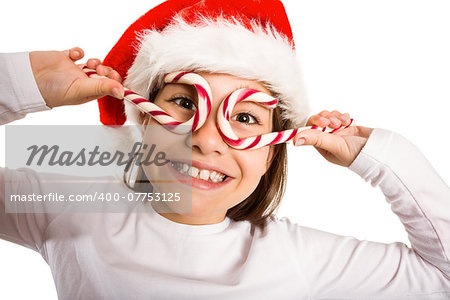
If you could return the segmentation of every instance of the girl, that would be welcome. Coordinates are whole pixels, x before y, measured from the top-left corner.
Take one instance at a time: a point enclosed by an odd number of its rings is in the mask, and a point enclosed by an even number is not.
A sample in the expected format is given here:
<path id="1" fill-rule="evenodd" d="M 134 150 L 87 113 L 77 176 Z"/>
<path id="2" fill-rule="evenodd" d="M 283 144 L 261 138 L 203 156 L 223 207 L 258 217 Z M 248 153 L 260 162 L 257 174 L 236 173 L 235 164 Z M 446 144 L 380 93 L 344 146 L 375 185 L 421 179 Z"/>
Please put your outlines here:
<path id="1" fill-rule="evenodd" d="M 192 212 L 178 213 L 169 207 L 170 212 L 150 214 L 92 215 L 56 217 L 50 221 L 37 215 L 25 216 L 1 215 L 7 226 L 3 228 L 2 237 L 38 250 L 52 267 L 59 297 L 70 299 L 103 298 L 107 299 L 150 298 L 277 298 L 397 298 L 428 299 L 448 296 L 449 284 L 448 237 L 448 189 L 417 149 L 402 137 L 389 131 L 352 126 L 335 134 L 327 134 L 312 130 L 297 134 L 295 144 L 314 145 L 327 160 L 349 168 L 381 188 L 408 231 L 414 249 L 398 244 L 386 245 L 342 237 L 295 225 L 286 219 L 277 219 L 271 215 L 283 193 L 285 145 L 279 144 L 252 150 L 234 150 L 219 131 L 220 126 L 215 122 L 219 106 L 230 94 L 243 87 L 276 96 L 280 101 L 279 109 L 265 110 L 250 103 L 236 108 L 230 121 L 233 131 L 249 137 L 255 132 L 260 134 L 307 125 L 327 126 L 336 128 L 349 123 L 348 115 L 326 111 L 307 119 L 307 106 L 301 95 L 298 70 L 291 55 L 292 39 L 284 10 L 279 2 L 266 1 L 261 4 L 226 1 L 199 2 L 169 1 L 152 10 L 130 27 L 105 60 L 105 64 L 117 69 L 125 79 L 125 85 L 143 94 L 160 106 L 179 114 L 192 114 L 200 104 L 200 98 L 192 87 L 169 82 L 163 85 L 163 75 L 175 71 L 190 71 L 203 78 L 211 89 L 211 114 L 205 122 L 191 137 L 192 166 L 188 166 L 191 177 L 196 177 L 194 168 L 218 172 L 228 178 L 220 183 L 202 183 L 200 178 L 192 179 Z M 120 124 L 124 121 L 122 104 L 104 98 L 100 102 L 102 121 L 106 124 Z M 102 66 L 94 59 L 86 64 L 101 74 L 109 75 L 111 70 Z M 142 124 L 155 123 L 153 119 L 137 114 L 137 121 Z M 426 185 L 419 180 L 418 168 L 428 180 Z M 151 179 L 152 171 L 144 168 L 141 175 Z M 26 220 L 35 220 L 39 228 L 30 228 Z M 406 164 L 397 158 L 406 153 L 410 156 Z M 139 42 L 136 54 L 132 46 Z M 175 171 L 181 174 L 179 166 L 174 166 Z"/>

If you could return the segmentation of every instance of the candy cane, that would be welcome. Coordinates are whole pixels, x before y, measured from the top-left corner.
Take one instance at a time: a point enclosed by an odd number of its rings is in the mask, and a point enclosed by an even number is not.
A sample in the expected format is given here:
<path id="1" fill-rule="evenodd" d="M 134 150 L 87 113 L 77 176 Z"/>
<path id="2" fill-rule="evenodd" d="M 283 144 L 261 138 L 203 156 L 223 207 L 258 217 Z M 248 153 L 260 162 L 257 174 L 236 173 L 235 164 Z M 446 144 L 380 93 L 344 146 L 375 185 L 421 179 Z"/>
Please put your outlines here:
<path id="1" fill-rule="evenodd" d="M 177 76 L 165 76 L 165 82 L 177 82 L 190 84 L 195 86 L 199 95 L 199 102 L 202 103 L 197 110 L 196 114 L 192 118 L 185 122 L 180 122 L 172 117 L 164 110 L 144 97 L 124 87 L 124 99 L 135 105 L 139 110 L 150 115 L 157 121 L 171 131 L 178 134 L 185 134 L 200 128 L 208 117 L 211 105 L 211 92 L 206 80 L 197 74 L 184 72 L 182 75 L 181 71 Z M 105 76 L 98 75 L 95 70 L 90 69 L 84 65 L 83 70 L 87 76 L 95 78 L 104 78 Z"/>
<path id="2" fill-rule="evenodd" d="M 192 127 L 192 132 L 196 131 L 196 130 L 202 126 L 208 117 L 211 109 L 211 103 L 212 93 L 209 85 L 205 79 L 199 75 L 193 72 L 173 72 L 165 75 L 164 80 L 167 83 L 181 83 L 193 85 L 197 91 L 198 97 L 197 111 L 193 118 Z"/>
<path id="3" fill-rule="evenodd" d="M 353 123 L 353 118 L 348 125 L 339 127 L 334 129 L 327 127 L 310 126 L 270 133 L 244 138 L 239 138 L 232 130 L 229 120 L 234 107 L 238 103 L 242 101 L 252 101 L 271 108 L 276 107 L 278 100 L 270 95 L 251 89 L 245 88 L 234 91 L 220 104 L 217 122 L 219 126 L 219 132 L 226 143 L 233 148 L 242 150 L 253 149 L 257 149 L 265 146 L 288 142 L 292 140 L 299 132 L 310 129 L 316 129 L 328 133 L 333 133 L 342 129 L 347 128 Z M 164 83 L 180 83 L 192 85 L 196 89 L 198 96 L 198 101 L 197 110 L 194 116 L 184 123 L 180 122 L 173 118 L 166 112 L 162 109 L 142 96 L 124 87 L 125 92 L 124 99 L 134 104 L 139 109 L 145 113 L 149 114 L 162 125 L 172 132 L 179 134 L 184 134 L 198 130 L 204 123 L 210 114 L 212 94 L 210 87 L 206 80 L 198 74 L 191 72 L 175 72 L 164 75 Z M 99 78 L 104 77 L 97 74 L 95 70 L 88 69 L 85 65 L 82 70 L 90 77 L 95 77 Z"/>
<path id="4" fill-rule="evenodd" d="M 269 145 L 284 143 L 290 141 L 300 132 L 309 129 L 318 129 L 324 132 L 332 133 L 342 129 L 343 126 L 334 129 L 326 127 L 320 129 L 318 126 L 311 126 L 269 133 L 261 135 L 244 138 L 238 138 L 232 130 L 229 120 L 232 111 L 236 104 L 242 101 L 252 101 L 272 108 L 276 107 L 278 100 L 270 95 L 252 89 L 244 88 L 235 91 L 226 98 L 221 104 L 219 108 L 218 118 L 219 132 L 224 140 L 233 148 L 245 150 L 250 149 L 255 149 Z M 349 127 L 352 124 L 353 120 L 352 118 L 350 124 L 344 127 L 345 128 Z"/>

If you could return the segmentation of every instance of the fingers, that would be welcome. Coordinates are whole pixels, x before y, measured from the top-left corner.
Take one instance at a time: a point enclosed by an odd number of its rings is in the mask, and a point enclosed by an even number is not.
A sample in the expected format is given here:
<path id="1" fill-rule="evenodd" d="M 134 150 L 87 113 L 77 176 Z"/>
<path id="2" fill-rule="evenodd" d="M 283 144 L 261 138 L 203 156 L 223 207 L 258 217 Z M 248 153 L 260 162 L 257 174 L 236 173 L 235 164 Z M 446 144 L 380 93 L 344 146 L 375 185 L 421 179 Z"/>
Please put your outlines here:
<path id="1" fill-rule="evenodd" d="M 306 125 L 309 126 L 313 126 L 313 125 L 321 127 L 339 128 L 341 126 L 346 126 L 350 124 L 351 120 L 350 116 L 347 112 L 343 114 L 338 111 L 335 110 L 331 112 L 324 110 L 318 114 L 311 116 L 308 121 Z"/>
<path id="2" fill-rule="evenodd" d="M 122 83 L 122 79 L 119 73 L 111 68 L 103 65 L 100 59 L 95 58 L 91 58 L 84 64 L 77 64 L 78 68 L 82 68 L 85 64 L 88 68 L 96 70 L 99 75 L 104 76 Z M 84 57 L 84 50 L 79 47 L 75 47 L 64 51 L 65 54 L 74 62 Z"/>
<path id="3" fill-rule="evenodd" d="M 294 142 L 296 146 L 301 145 L 311 145 L 327 160 L 335 164 L 347 167 L 352 163 L 366 143 L 367 138 L 360 136 L 344 136 L 344 137 L 332 134 L 322 132 L 318 130 L 309 129 L 301 132 L 296 136 L 296 141 Z M 363 131 L 370 135 L 372 129 L 370 128 L 361 127 L 359 130 Z"/>
<path id="4" fill-rule="evenodd" d="M 312 126 L 327 127 L 329 124 L 330 126 L 330 120 L 326 118 L 321 116 L 320 114 L 317 114 L 310 117 L 306 125 L 308 126 Z"/>
<path id="5" fill-rule="evenodd" d="M 122 79 L 118 72 L 109 67 L 102 65 L 98 65 L 96 69 L 98 75 L 103 76 L 105 76 L 117 81 L 122 82 Z"/>
<path id="6" fill-rule="evenodd" d="M 101 76 L 105 76 L 111 79 L 115 80 L 122 83 L 122 79 L 119 73 L 110 67 L 102 65 L 102 61 L 96 58 L 92 58 L 87 61 L 86 66 L 90 69 L 96 70 L 97 74 Z"/>
<path id="7" fill-rule="evenodd" d="M 90 69 L 96 70 L 97 66 L 101 65 L 101 63 L 102 63 L 100 59 L 95 58 L 91 58 L 86 62 L 86 66 Z"/>
<path id="8" fill-rule="evenodd" d="M 122 79 L 118 72 L 114 70 L 110 67 L 102 65 L 102 61 L 96 58 L 92 58 L 87 61 L 85 65 L 90 69 L 94 69 L 99 76 L 104 76 L 104 78 L 96 78 L 88 77 L 84 79 L 79 80 L 76 87 L 74 88 L 77 99 L 82 99 L 82 103 L 92 100 L 97 99 L 104 96 L 109 95 L 119 99 L 123 99 L 124 95 L 124 89 L 122 85 L 121 86 Z"/>
<path id="9" fill-rule="evenodd" d="M 78 47 L 76 47 L 63 51 L 72 61 L 76 61 L 84 57 L 84 52 L 82 48 Z"/>
<path id="10" fill-rule="evenodd" d="M 356 136 L 364 138 L 368 138 L 372 132 L 373 130 L 373 128 L 361 126 L 357 126 L 356 125 L 345 128 L 334 133 L 333 132 L 334 135 L 343 136 Z"/>
<path id="11" fill-rule="evenodd" d="M 82 103 L 108 95 L 122 100 L 124 96 L 124 87 L 121 85 L 122 79 L 119 73 L 110 67 L 102 65 L 101 59 L 91 58 L 83 65 L 78 65 L 79 69 L 85 66 L 96 71 L 97 75 L 102 76 L 102 78 L 87 77 L 77 80 L 75 85 L 73 86 L 71 95 L 73 99 L 80 99 L 78 103 Z"/>

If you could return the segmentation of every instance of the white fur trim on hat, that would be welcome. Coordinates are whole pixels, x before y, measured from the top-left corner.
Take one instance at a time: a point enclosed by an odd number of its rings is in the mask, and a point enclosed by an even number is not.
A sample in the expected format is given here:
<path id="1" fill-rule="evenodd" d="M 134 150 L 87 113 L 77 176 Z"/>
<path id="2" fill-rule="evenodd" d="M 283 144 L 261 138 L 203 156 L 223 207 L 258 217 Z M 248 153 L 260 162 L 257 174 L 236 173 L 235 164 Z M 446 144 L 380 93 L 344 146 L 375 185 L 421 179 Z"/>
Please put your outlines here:
<path id="1" fill-rule="evenodd" d="M 294 128 L 304 126 L 310 111 L 301 77 L 300 66 L 291 44 L 288 39 L 281 35 L 271 26 L 262 27 L 254 22 L 252 26 L 252 32 L 235 20 L 231 21 L 223 19 L 210 20 L 205 18 L 197 24 L 193 25 L 187 23 L 180 18 L 175 18 L 173 22 L 162 31 L 154 30 L 147 30 L 140 33 L 140 44 L 137 48 L 138 52 L 134 62 L 128 72 L 124 85 L 141 95 L 148 96 L 157 83 L 161 81 L 164 74 L 176 71 L 184 71 L 224 73 L 247 79 L 257 80 L 264 84 L 279 99 L 279 105 L 282 110 L 282 118 L 292 120 Z M 130 114 L 138 114 L 137 108 L 127 109 L 128 120 L 133 118 Z"/>

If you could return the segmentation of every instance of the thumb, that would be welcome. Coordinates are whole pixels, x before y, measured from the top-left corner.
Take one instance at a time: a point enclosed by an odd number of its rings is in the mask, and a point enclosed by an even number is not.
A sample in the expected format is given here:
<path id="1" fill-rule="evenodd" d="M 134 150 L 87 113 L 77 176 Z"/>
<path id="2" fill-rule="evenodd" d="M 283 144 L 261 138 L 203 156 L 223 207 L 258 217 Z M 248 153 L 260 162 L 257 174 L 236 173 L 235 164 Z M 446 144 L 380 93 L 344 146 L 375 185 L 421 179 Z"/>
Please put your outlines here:
<path id="1" fill-rule="evenodd" d="M 86 78 L 84 79 L 80 79 L 78 84 L 76 93 L 77 97 L 81 102 L 83 100 L 88 101 L 93 100 L 108 95 L 112 96 L 118 99 L 122 99 L 124 96 L 124 89 L 122 85 L 118 82 L 114 80 L 106 78 Z"/>
<path id="2" fill-rule="evenodd" d="M 332 153 L 336 152 L 339 148 L 341 143 L 341 138 L 335 135 L 329 133 L 325 133 L 319 130 L 315 129 L 310 129 L 300 132 L 294 139 L 294 145 L 298 146 L 299 145 L 311 145 L 318 148 L 325 150 Z"/>
<path id="3" fill-rule="evenodd" d="M 64 54 L 69 57 L 72 61 L 76 61 L 84 57 L 84 52 L 82 48 L 78 47 L 73 47 L 73 48 L 66 50 L 63 51 Z"/>

